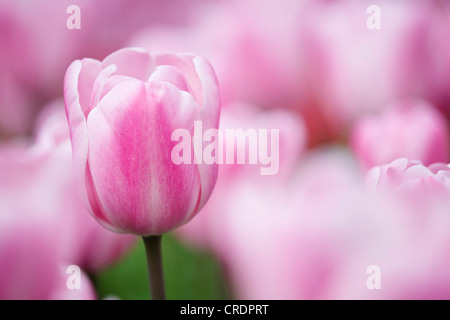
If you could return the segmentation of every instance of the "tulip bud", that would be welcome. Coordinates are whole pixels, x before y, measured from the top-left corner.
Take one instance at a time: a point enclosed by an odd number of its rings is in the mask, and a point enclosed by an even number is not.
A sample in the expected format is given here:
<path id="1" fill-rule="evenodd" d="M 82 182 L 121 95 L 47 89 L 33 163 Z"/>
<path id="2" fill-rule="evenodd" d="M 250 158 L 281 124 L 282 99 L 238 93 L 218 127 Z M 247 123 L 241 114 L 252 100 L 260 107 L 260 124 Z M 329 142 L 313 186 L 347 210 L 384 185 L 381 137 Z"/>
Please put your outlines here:
<path id="1" fill-rule="evenodd" d="M 220 104 L 218 86 L 215 74 L 211 66 L 204 58 L 187 54 L 151 54 L 141 49 L 129 48 L 114 52 L 102 61 L 90 59 L 77 60 L 72 63 L 66 72 L 64 88 L 66 111 L 71 134 L 74 166 L 85 192 L 88 207 L 95 218 L 104 226 L 114 231 L 149 236 L 165 233 L 189 221 L 203 206 L 212 192 L 217 176 L 217 164 L 175 164 L 171 158 L 171 151 L 177 142 L 171 141 L 171 133 L 177 129 L 186 129 L 194 136 L 194 121 L 202 121 L 203 130 L 218 127 Z"/>

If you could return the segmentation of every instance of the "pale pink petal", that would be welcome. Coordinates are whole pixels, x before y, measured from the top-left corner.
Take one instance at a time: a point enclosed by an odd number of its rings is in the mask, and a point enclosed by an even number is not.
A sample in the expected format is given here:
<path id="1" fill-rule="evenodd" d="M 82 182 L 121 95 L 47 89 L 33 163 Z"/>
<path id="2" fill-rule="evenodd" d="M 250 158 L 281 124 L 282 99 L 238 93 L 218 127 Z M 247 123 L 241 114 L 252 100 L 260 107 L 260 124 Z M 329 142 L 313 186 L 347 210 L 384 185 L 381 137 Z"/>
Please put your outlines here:
<path id="1" fill-rule="evenodd" d="M 441 171 L 449 172 L 450 168 L 449 165 L 448 165 L 444 163 L 436 163 L 429 165 L 428 168 L 431 171 L 435 174 L 436 174 Z"/>
<path id="2" fill-rule="evenodd" d="M 428 176 L 432 176 L 433 174 L 431 170 L 430 170 L 426 167 L 420 164 L 421 165 L 415 165 L 408 168 L 404 171 L 403 175 L 402 175 L 404 180 L 411 179 L 415 179 L 422 178 Z"/>
<path id="3" fill-rule="evenodd" d="M 185 77 L 189 85 L 193 92 L 194 98 L 201 107 L 203 106 L 203 99 L 202 84 L 199 76 L 196 71 L 193 63 L 194 55 L 186 54 L 180 54 L 176 55 L 172 54 L 159 54 L 155 56 L 155 62 L 157 66 L 165 65 L 169 65 L 174 67 L 182 73 Z"/>
<path id="4" fill-rule="evenodd" d="M 104 81 L 101 85 L 101 86 L 96 93 L 95 99 L 93 101 L 93 105 L 94 107 L 98 105 L 98 104 L 104 96 L 108 93 L 118 84 L 125 81 L 132 80 L 137 80 L 135 79 L 127 76 L 119 75 L 112 75 Z"/>
<path id="5" fill-rule="evenodd" d="M 137 48 L 126 48 L 116 51 L 105 58 L 102 62 L 103 69 L 110 65 L 115 64 L 117 68 L 116 74 L 123 75 L 139 79 L 144 81 L 148 79 L 150 75 L 153 71 L 154 67 L 152 59 L 149 53 L 143 49 Z"/>
<path id="6" fill-rule="evenodd" d="M 199 56 L 193 58 L 193 62 L 201 84 L 202 84 L 202 99 L 203 103 L 201 106 L 199 119 L 202 121 L 203 132 L 209 129 L 218 128 L 220 112 L 220 97 L 218 83 L 216 76 L 212 67 L 207 60 Z M 201 181 L 202 190 L 199 208 L 200 210 L 209 198 L 213 190 L 218 174 L 218 166 L 205 164 L 199 165 L 199 170 Z"/>
<path id="7" fill-rule="evenodd" d="M 158 66 L 153 74 L 150 76 L 149 81 L 158 81 L 171 83 L 179 89 L 187 92 L 192 93 L 192 90 L 190 89 L 188 84 L 182 73 L 174 67 L 167 65 Z"/>
<path id="8" fill-rule="evenodd" d="M 79 75 L 76 89 L 79 95 L 79 102 L 85 116 L 87 118 L 88 114 L 92 108 L 90 103 L 94 84 L 96 79 L 98 75 L 101 71 L 101 63 L 96 60 L 88 58 L 81 60 L 82 66 Z"/>
<path id="9" fill-rule="evenodd" d="M 90 110 L 95 107 L 99 100 L 100 90 L 100 89 L 109 78 L 109 77 L 117 71 L 117 67 L 113 64 L 114 65 L 110 65 L 102 70 L 101 71 L 96 78 L 94 83 L 93 85 L 90 102 Z"/>
<path id="10" fill-rule="evenodd" d="M 92 94 L 91 90 L 98 72 L 100 72 L 100 62 L 90 59 L 84 59 L 83 61 L 77 60 L 70 65 L 66 73 L 64 83 L 64 92 L 66 113 L 69 125 L 73 154 L 73 166 L 80 185 L 84 185 L 88 148 L 87 129 L 85 112 L 88 114 L 90 97 Z M 87 205 L 87 199 L 85 201 Z"/>

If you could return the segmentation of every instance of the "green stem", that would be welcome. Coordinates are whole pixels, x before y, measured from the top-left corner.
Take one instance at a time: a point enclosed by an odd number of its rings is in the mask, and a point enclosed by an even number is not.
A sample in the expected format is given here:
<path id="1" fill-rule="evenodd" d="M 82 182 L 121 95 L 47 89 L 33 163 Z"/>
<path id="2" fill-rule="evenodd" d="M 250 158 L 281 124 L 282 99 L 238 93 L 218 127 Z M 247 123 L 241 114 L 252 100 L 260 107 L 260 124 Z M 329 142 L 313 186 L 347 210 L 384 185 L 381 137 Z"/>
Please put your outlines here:
<path id="1" fill-rule="evenodd" d="M 163 273 L 162 263 L 161 244 L 162 235 L 143 237 L 143 239 L 145 246 L 147 261 L 149 277 L 151 293 L 152 300 L 165 300 L 165 293 Z"/>

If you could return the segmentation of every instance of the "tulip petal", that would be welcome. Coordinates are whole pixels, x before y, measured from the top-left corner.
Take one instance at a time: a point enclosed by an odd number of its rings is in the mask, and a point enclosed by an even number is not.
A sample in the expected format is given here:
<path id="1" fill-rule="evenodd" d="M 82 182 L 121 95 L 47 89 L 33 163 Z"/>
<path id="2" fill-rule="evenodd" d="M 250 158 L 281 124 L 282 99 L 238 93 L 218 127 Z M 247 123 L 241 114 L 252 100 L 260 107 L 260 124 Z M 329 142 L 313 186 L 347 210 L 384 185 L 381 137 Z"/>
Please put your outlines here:
<path id="1" fill-rule="evenodd" d="M 213 69 L 209 62 L 204 58 L 200 56 L 196 56 L 193 60 L 194 66 L 199 78 L 200 82 L 202 85 L 202 100 L 203 102 L 201 110 L 201 118 L 206 128 L 216 128 L 218 127 L 220 111 L 220 96 L 218 82 L 217 78 Z"/>
<path id="2" fill-rule="evenodd" d="M 198 114 L 198 107 L 190 95 L 169 84 L 152 82 L 145 84 L 137 80 L 122 82 L 112 89 L 89 115 L 87 124 L 90 150 L 89 155 L 89 164 L 93 181 L 105 218 L 124 231 L 144 235 L 164 233 L 181 224 L 187 214 L 194 212 L 198 203 L 200 191 L 200 181 L 196 165 L 183 164 L 175 165 L 171 159 L 171 151 L 176 142 L 171 142 L 171 135 L 174 129 L 185 128 L 193 132 L 193 123 Z"/>
<path id="3" fill-rule="evenodd" d="M 203 131 L 205 131 L 211 128 L 218 128 L 219 117 L 220 113 L 220 96 L 217 78 L 213 69 L 210 64 L 204 57 L 187 54 L 174 55 L 168 54 L 162 54 L 155 57 L 156 65 L 171 65 L 184 74 L 195 98 L 200 107 L 200 112 L 198 120 L 202 122 Z M 216 164 L 209 165 L 203 163 L 198 166 L 201 181 L 202 191 L 198 209 L 201 209 L 209 198 L 212 192 L 217 179 L 218 167 Z M 186 222 L 191 218 L 188 216 Z"/>
<path id="4" fill-rule="evenodd" d="M 177 55 L 169 54 L 160 54 L 155 56 L 155 62 L 157 66 L 165 65 L 172 66 L 181 72 L 185 77 L 193 93 L 194 98 L 197 102 L 200 107 L 204 106 L 203 105 L 203 101 L 202 84 L 198 75 L 195 69 L 193 62 L 194 56 L 189 54 L 181 54 Z"/>
<path id="5" fill-rule="evenodd" d="M 220 112 L 220 97 L 217 78 L 212 67 L 207 60 L 197 55 L 193 60 L 194 65 L 202 85 L 202 98 L 203 104 L 200 110 L 200 115 L 199 119 L 202 121 L 203 129 L 205 131 L 212 128 L 218 128 Z M 210 196 L 216 183 L 218 172 L 218 165 L 214 164 L 210 165 L 204 163 L 199 166 L 199 172 L 201 180 L 202 192 L 199 206 L 199 210 L 203 207 Z"/>
<path id="6" fill-rule="evenodd" d="M 94 106 L 98 105 L 98 103 L 102 100 L 104 96 L 108 93 L 118 84 L 125 81 L 132 80 L 133 80 L 133 78 L 125 76 L 119 75 L 112 75 L 102 83 L 101 87 L 100 87 L 94 100 L 93 99 Z"/>
<path id="7" fill-rule="evenodd" d="M 73 152 L 73 164 L 77 179 L 81 179 L 80 185 L 84 184 L 84 179 L 85 175 L 88 150 L 88 146 L 87 129 L 85 113 L 89 111 L 89 100 L 92 93 L 91 89 L 99 72 L 101 67 L 100 62 L 92 59 L 83 59 L 82 61 L 78 60 L 73 62 L 69 67 L 66 73 L 64 84 L 65 107 L 69 125 Z M 88 200 L 85 198 L 85 204 L 88 205 Z"/>
<path id="8" fill-rule="evenodd" d="M 82 65 L 79 75 L 78 79 L 77 88 L 79 96 L 79 102 L 82 109 L 86 119 L 91 107 L 90 103 L 94 84 L 96 79 L 98 75 L 101 71 L 101 63 L 97 60 L 86 58 L 81 61 Z"/>
<path id="9" fill-rule="evenodd" d="M 101 225 L 110 230 L 114 232 L 120 233 L 124 233 L 125 231 L 111 223 L 111 221 L 106 217 L 105 212 L 106 212 L 102 205 L 100 199 L 93 181 L 92 175 L 89 164 L 88 162 L 86 166 L 85 179 L 85 186 L 87 194 L 87 198 L 90 206 L 90 212 Z"/>
<path id="10" fill-rule="evenodd" d="M 114 74 L 117 70 L 117 69 L 116 65 L 112 64 L 105 68 L 99 73 L 94 82 L 90 101 L 90 108 L 89 112 L 95 107 L 100 99 L 99 97 L 101 93 L 101 89 L 112 74 Z"/>
<path id="11" fill-rule="evenodd" d="M 172 66 L 166 65 L 158 66 L 155 71 L 150 77 L 149 80 L 154 82 L 157 81 L 166 82 L 170 83 L 174 85 L 179 89 L 193 94 L 193 93 L 181 72 Z"/>
<path id="12" fill-rule="evenodd" d="M 116 74 L 135 78 L 144 81 L 148 79 L 154 68 L 154 65 L 150 55 L 145 50 L 137 48 L 126 48 L 116 51 L 105 58 L 102 63 L 103 69 L 110 65 L 115 64 L 117 68 Z"/>

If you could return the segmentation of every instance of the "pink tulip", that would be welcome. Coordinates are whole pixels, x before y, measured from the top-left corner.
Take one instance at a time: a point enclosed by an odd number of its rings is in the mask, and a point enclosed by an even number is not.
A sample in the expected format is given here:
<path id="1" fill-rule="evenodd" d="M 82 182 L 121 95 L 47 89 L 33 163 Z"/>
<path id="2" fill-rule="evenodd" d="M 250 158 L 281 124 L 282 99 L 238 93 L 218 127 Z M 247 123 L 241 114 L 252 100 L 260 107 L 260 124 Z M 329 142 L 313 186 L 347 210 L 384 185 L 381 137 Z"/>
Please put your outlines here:
<path id="1" fill-rule="evenodd" d="M 416 101 L 404 101 L 391 104 L 382 112 L 378 115 L 362 117 L 357 120 L 351 136 L 352 147 L 364 168 L 368 169 L 376 165 L 380 165 L 402 157 L 421 161 L 426 165 L 436 162 L 447 162 L 449 152 L 448 127 L 445 119 L 439 112 L 426 102 Z"/>
<path id="2" fill-rule="evenodd" d="M 115 231 L 133 233 L 147 236 L 161 234 L 188 222 L 206 202 L 212 191 L 217 175 L 217 165 L 197 164 L 175 164 L 171 158 L 171 151 L 177 142 L 171 141 L 171 134 L 175 129 L 184 128 L 193 134 L 194 121 L 202 121 L 203 130 L 217 128 L 220 108 L 218 85 L 213 69 L 204 58 L 186 54 L 163 54 L 153 55 L 141 49 L 130 48 L 116 51 L 101 61 L 86 59 L 74 61 L 67 70 L 64 87 L 66 109 L 71 135 L 74 165 L 84 187 L 89 209 L 95 218 L 104 226 Z"/>

